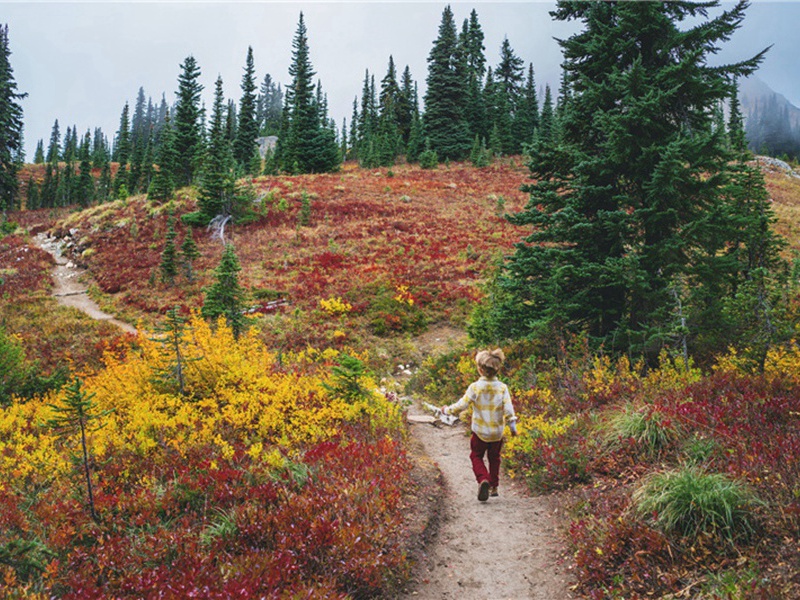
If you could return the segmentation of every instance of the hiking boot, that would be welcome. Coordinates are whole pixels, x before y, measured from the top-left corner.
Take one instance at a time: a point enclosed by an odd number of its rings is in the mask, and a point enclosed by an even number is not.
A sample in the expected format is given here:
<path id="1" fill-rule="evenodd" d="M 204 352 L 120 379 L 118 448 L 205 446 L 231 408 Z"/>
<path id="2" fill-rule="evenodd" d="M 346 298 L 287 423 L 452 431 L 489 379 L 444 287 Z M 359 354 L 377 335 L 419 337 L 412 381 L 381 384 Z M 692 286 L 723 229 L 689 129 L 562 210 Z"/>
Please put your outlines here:
<path id="1" fill-rule="evenodd" d="M 484 502 L 488 500 L 489 495 L 490 485 L 488 481 L 484 481 L 479 484 L 478 499 L 479 501 Z"/>
<path id="2" fill-rule="evenodd" d="M 490 486 L 489 495 L 491 497 L 498 497 L 498 488 L 495 486 L 491 487 Z"/>

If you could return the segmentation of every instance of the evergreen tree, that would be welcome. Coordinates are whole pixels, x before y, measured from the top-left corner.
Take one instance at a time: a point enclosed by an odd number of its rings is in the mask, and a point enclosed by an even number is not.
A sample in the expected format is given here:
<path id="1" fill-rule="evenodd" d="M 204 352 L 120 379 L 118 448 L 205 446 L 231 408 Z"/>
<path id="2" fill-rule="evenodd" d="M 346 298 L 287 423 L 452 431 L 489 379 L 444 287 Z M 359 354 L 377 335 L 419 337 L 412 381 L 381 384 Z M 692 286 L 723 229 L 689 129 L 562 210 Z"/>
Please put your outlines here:
<path id="1" fill-rule="evenodd" d="M 738 83 L 734 82 L 734 90 L 730 98 L 730 104 L 728 126 L 728 136 L 731 149 L 736 153 L 742 153 L 746 151 L 747 147 L 743 117 L 741 111 L 741 106 L 738 96 Z"/>
<path id="2" fill-rule="evenodd" d="M 286 92 L 281 133 L 276 151 L 276 159 L 282 171 L 303 173 L 332 171 L 338 167 L 338 149 L 335 132 L 320 114 L 320 104 L 316 99 L 313 81 L 314 72 L 310 61 L 307 32 L 301 11 L 297 30 L 293 42 L 293 54 L 289 72 L 292 82 Z"/>
<path id="3" fill-rule="evenodd" d="M 539 119 L 538 102 L 535 83 L 533 64 L 529 64 L 525 86 L 523 90 L 515 120 L 515 131 L 517 132 L 518 140 L 521 144 L 530 145 L 534 139 L 534 134 L 539 124 Z"/>
<path id="4" fill-rule="evenodd" d="M 536 139 L 540 144 L 548 145 L 555 142 L 555 113 L 553 103 L 552 94 L 548 83 L 545 87 L 545 95 L 540 116 Z"/>
<path id="5" fill-rule="evenodd" d="M 93 204 L 95 197 L 94 179 L 91 172 L 92 168 L 91 163 L 91 133 L 87 131 L 82 142 L 79 153 L 79 177 L 77 181 L 75 197 L 78 202 L 85 207 Z"/>
<path id="6" fill-rule="evenodd" d="M 259 134 L 263 136 L 277 135 L 280 128 L 281 116 L 283 104 L 283 93 L 280 84 L 275 85 L 270 74 L 266 74 L 261 84 L 257 101 L 257 120 L 259 127 Z"/>
<path id="7" fill-rule="evenodd" d="M 34 156 L 34 164 L 42 164 L 45 162 L 45 158 L 43 146 L 43 140 L 39 138 L 36 148 Z"/>
<path id="8" fill-rule="evenodd" d="M 411 75 L 410 68 L 406 66 L 401 77 L 400 88 L 397 101 L 397 125 L 402 141 L 403 148 L 407 148 L 410 135 L 412 122 L 416 116 L 414 114 L 417 109 L 418 103 L 416 95 L 416 87 Z"/>
<path id="9" fill-rule="evenodd" d="M 243 333 L 247 325 L 247 320 L 244 314 L 246 294 L 239 282 L 238 277 L 241 267 L 232 244 L 226 244 L 219 264 L 215 271 L 215 282 L 204 290 L 205 294 L 204 303 L 200 313 L 205 319 L 213 321 L 223 316 L 236 337 Z"/>
<path id="10" fill-rule="evenodd" d="M 737 258 L 753 246 L 763 248 L 762 266 L 777 262 L 777 247 L 764 234 L 769 210 L 762 202 L 754 212 L 724 187 L 733 175 L 730 158 L 713 126 L 712 107 L 731 94 L 734 78 L 752 73 L 764 54 L 733 65 L 707 66 L 707 57 L 741 25 L 746 1 L 708 20 L 706 11 L 718 3 L 559 2 L 554 16 L 559 20 L 582 20 L 584 30 L 561 42 L 564 52 L 564 65 L 572 95 L 561 119 L 559 144 L 541 145 L 530 165 L 534 181 L 527 208 L 509 219 L 515 224 L 532 226 L 532 233 L 517 248 L 495 286 L 493 304 L 473 319 L 473 334 L 484 340 L 503 336 L 543 337 L 585 331 L 592 342 L 608 350 L 655 358 L 661 349 L 681 337 L 694 344 L 704 333 L 703 321 L 719 302 L 736 294 L 737 285 L 751 277 L 753 268 Z M 690 18 L 696 23 L 682 31 L 676 25 Z M 680 306 L 685 329 L 674 312 Z M 753 198 L 757 184 L 747 194 Z"/>
<path id="11" fill-rule="evenodd" d="M 256 116 L 256 105 L 257 99 L 256 94 L 255 71 L 252 47 L 248 47 L 245 70 L 241 83 L 242 95 L 239 106 L 237 133 L 233 149 L 239 172 L 255 175 L 259 170 L 252 171 L 253 158 L 258 152 L 257 139 L 259 132 L 259 126 Z"/>
<path id="12" fill-rule="evenodd" d="M 517 119 L 521 103 L 524 74 L 523 68 L 524 64 L 523 60 L 517 56 L 512 49 L 508 38 L 504 38 L 500 53 L 500 62 L 494 72 L 497 114 L 496 119 L 500 133 L 503 152 L 507 154 L 516 154 L 520 152 L 522 143 L 528 141 L 514 125 Z"/>
<path id="13" fill-rule="evenodd" d="M 114 159 L 119 163 L 117 173 L 114 182 L 114 189 L 116 195 L 123 184 L 128 190 L 128 163 L 130 156 L 130 135 L 129 112 L 129 106 L 126 101 L 120 119 L 120 123 L 113 154 Z"/>
<path id="14" fill-rule="evenodd" d="M 74 161 L 77 155 L 78 147 L 76 127 L 68 127 L 64 139 L 63 150 L 61 158 L 63 162 L 69 163 Z"/>
<path id="15" fill-rule="evenodd" d="M 215 98 L 211 118 L 211 127 L 209 133 L 208 149 L 204 159 L 198 199 L 199 217 L 198 223 L 206 224 L 217 215 L 231 215 L 235 187 L 234 160 L 231 145 L 225 134 L 224 116 L 225 106 L 222 78 L 218 77 L 215 86 Z"/>
<path id="16" fill-rule="evenodd" d="M 174 149 L 176 161 L 173 168 L 173 175 L 176 187 L 182 187 L 193 183 L 195 176 L 195 172 L 202 158 L 203 148 L 203 110 L 200 103 L 200 95 L 204 86 L 199 84 L 200 69 L 194 57 L 189 55 L 181 65 L 181 71 L 178 81 L 177 99 L 174 122 Z"/>
<path id="17" fill-rule="evenodd" d="M 469 155 L 472 138 L 466 118 L 467 92 L 466 63 L 463 51 L 458 42 L 458 37 L 451 7 L 447 6 L 443 12 L 438 36 L 428 57 L 428 70 L 424 120 L 425 135 L 430 140 L 431 148 L 437 154 L 439 159 L 461 160 Z"/>
<path id="18" fill-rule="evenodd" d="M 94 131 L 92 142 L 91 160 L 93 168 L 102 169 L 105 164 L 109 162 L 111 158 L 107 140 L 101 128 L 97 127 Z"/>
<path id="19" fill-rule="evenodd" d="M 194 261 L 201 256 L 195 241 L 193 234 L 193 228 L 188 226 L 184 236 L 184 239 L 181 245 L 181 260 L 187 280 L 191 283 L 194 281 Z"/>
<path id="20" fill-rule="evenodd" d="M 157 158 L 158 170 L 154 173 L 153 178 L 147 192 L 149 200 L 165 201 L 169 200 L 172 196 L 174 192 L 174 185 L 173 170 L 176 163 L 176 158 L 174 154 L 174 131 L 172 128 L 169 116 L 167 113 L 161 135 L 161 142 Z"/>
<path id="21" fill-rule="evenodd" d="M 56 119 L 52 128 L 46 158 L 46 162 L 57 166 L 60 156 L 60 129 L 58 120 Z"/>
<path id="22" fill-rule="evenodd" d="M 174 223 L 171 216 L 168 221 L 168 227 L 165 236 L 165 245 L 161 255 L 161 261 L 159 267 L 161 274 L 161 280 L 169 286 L 173 285 L 178 272 L 177 259 L 177 253 L 174 241 L 177 235 L 174 229 Z"/>

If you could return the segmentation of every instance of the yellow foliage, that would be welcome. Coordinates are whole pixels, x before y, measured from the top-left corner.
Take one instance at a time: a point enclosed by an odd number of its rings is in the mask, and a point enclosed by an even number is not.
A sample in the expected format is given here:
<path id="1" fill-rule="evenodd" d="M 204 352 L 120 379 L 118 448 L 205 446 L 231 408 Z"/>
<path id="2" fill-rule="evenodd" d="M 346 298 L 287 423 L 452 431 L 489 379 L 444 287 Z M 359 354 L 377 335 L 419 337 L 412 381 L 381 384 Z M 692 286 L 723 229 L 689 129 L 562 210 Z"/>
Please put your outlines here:
<path id="1" fill-rule="evenodd" d="M 771 348 L 767 353 L 764 364 L 764 374 L 768 379 L 785 378 L 800 383 L 800 349 L 796 341 L 792 340 L 789 344 Z M 742 356 L 732 347 L 725 356 L 720 357 L 714 367 L 715 371 L 745 373 L 752 369 L 752 361 L 746 358 L 747 352 Z"/>
<path id="2" fill-rule="evenodd" d="M 326 299 L 319 299 L 320 307 L 329 314 L 342 314 L 349 313 L 352 309 L 352 305 L 338 297 Z"/>
<path id="3" fill-rule="evenodd" d="M 415 301 L 407 285 L 399 285 L 395 287 L 396 295 L 392 298 L 397 302 L 401 304 L 405 304 L 409 306 L 413 306 Z"/>
<path id="4" fill-rule="evenodd" d="M 332 363 L 339 354 L 334 350 L 318 351 L 311 349 L 292 357 L 298 367 L 293 370 L 278 368 L 278 361 L 258 339 L 254 331 L 236 338 L 222 320 L 213 327 L 195 315 L 186 328 L 181 346 L 186 393 L 180 394 L 177 386 L 164 381 L 163 373 L 169 371 L 173 359 L 158 340 L 140 335 L 140 351 L 122 359 L 107 355 L 105 369 L 84 379 L 85 391 L 93 394 L 99 411 L 114 410 L 103 418 L 101 428 L 92 432 L 89 442 L 93 452 L 100 456 L 124 449 L 156 460 L 168 448 L 184 455 L 193 447 L 215 447 L 220 458 L 231 459 L 237 447 L 271 465 L 283 463 L 278 447 L 288 450 L 336 436 L 345 422 L 368 418 L 372 426 L 401 427 L 400 410 L 365 379 L 360 382 L 364 389 L 373 390 L 362 400 L 351 402 L 333 396 L 324 386 L 329 376 L 327 369 L 303 368 L 303 364 Z M 69 460 L 53 435 L 37 424 L 48 420 L 52 398 L 13 404 L 0 410 L 0 482 L 63 473 L 70 468 Z"/>

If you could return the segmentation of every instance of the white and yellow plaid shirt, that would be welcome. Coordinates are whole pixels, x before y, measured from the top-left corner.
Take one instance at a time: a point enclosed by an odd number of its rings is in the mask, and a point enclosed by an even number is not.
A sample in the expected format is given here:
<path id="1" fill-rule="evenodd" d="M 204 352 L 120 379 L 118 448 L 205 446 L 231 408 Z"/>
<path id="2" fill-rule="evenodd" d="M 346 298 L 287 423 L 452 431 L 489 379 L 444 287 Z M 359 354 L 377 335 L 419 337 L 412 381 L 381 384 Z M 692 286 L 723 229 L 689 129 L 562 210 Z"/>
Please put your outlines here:
<path id="1" fill-rule="evenodd" d="M 500 441 L 503 437 L 505 418 L 512 422 L 517 421 L 508 389 L 506 385 L 495 378 L 489 379 L 482 377 L 470 385 L 462 398 L 457 402 L 444 408 L 445 413 L 460 413 L 471 405 L 473 409 L 471 430 L 484 442 L 493 442 Z"/>

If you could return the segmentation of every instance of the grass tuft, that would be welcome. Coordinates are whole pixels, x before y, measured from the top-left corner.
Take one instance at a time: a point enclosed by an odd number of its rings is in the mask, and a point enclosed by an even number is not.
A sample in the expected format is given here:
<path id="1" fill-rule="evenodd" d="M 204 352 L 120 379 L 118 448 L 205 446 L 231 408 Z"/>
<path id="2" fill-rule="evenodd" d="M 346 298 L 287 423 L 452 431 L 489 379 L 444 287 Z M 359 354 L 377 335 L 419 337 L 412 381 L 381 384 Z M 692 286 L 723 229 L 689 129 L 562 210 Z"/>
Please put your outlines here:
<path id="1" fill-rule="evenodd" d="M 657 527 L 668 534 L 676 534 L 694 538 L 701 534 L 717 535 L 731 540 L 749 536 L 753 531 L 753 520 L 752 509 L 762 503 L 746 485 L 723 474 L 707 473 L 695 467 L 686 467 L 678 470 L 650 474 L 633 494 L 634 507 L 640 516 L 652 515 Z"/>

